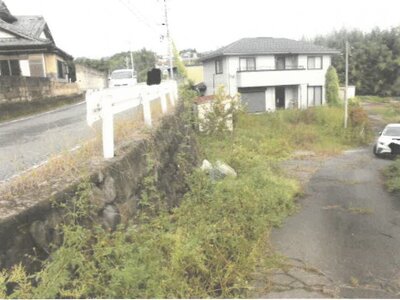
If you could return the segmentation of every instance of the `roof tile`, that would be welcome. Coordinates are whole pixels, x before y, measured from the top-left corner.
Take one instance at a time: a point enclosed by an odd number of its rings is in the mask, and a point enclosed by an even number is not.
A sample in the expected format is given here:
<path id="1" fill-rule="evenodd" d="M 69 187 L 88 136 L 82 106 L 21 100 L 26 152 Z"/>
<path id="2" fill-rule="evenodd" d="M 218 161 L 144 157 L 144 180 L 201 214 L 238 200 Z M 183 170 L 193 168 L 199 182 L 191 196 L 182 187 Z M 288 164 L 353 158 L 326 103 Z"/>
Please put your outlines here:
<path id="1" fill-rule="evenodd" d="M 283 38 L 261 37 L 255 38 L 243 38 L 208 54 L 202 57 L 201 60 L 206 60 L 220 56 L 233 55 L 243 55 L 266 54 L 287 54 L 291 53 L 296 54 L 336 54 L 340 52 L 337 50 L 328 48 L 303 41 L 299 41 Z"/>

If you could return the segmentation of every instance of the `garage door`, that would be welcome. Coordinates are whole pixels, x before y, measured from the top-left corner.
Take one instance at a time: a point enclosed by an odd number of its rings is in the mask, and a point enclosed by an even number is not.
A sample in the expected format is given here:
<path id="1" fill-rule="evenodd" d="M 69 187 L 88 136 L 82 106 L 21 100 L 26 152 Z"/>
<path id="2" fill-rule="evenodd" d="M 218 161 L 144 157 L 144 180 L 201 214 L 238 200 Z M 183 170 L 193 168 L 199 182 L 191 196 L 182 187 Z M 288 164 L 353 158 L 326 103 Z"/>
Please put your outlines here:
<path id="1" fill-rule="evenodd" d="M 265 95 L 265 90 L 251 91 L 242 90 L 240 91 L 242 104 L 246 107 L 248 112 L 252 113 L 259 112 L 263 112 L 266 110 Z"/>

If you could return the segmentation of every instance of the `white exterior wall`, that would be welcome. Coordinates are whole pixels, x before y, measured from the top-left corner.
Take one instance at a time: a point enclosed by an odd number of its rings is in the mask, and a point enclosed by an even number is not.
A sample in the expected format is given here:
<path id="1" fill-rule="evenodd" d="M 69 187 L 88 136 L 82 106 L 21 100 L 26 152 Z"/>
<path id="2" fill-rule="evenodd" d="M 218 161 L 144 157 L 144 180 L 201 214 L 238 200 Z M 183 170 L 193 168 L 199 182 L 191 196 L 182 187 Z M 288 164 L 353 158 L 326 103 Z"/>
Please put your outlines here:
<path id="1" fill-rule="evenodd" d="M 222 59 L 223 69 L 223 73 L 220 74 L 216 74 L 215 69 L 215 60 L 211 60 L 203 63 L 204 72 L 204 82 L 207 87 L 206 94 L 204 95 L 211 95 L 215 94 L 219 86 L 224 86 L 227 92 L 230 90 L 229 86 L 230 82 L 228 74 L 229 70 L 229 63 L 228 65 L 229 57 L 223 57 Z"/>
<path id="2" fill-rule="evenodd" d="M 230 96 L 234 96 L 238 93 L 237 86 L 237 78 L 236 73 L 237 75 L 237 70 L 239 70 L 239 58 L 237 57 L 227 57 L 228 67 L 228 91 Z"/>
<path id="3" fill-rule="evenodd" d="M 348 86 L 347 95 L 348 99 L 351 98 L 355 97 L 356 91 L 356 87 L 354 86 Z M 339 98 L 344 101 L 345 87 L 339 87 Z"/>
<path id="4" fill-rule="evenodd" d="M 299 87 L 299 107 L 300 109 L 304 109 L 308 107 L 308 103 L 307 98 L 308 97 L 307 88 L 308 87 L 307 84 L 301 84 Z"/>
<path id="5" fill-rule="evenodd" d="M 275 88 L 273 87 L 268 87 L 266 90 L 265 94 L 266 100 L 266 111 L 275 111 L 276 107 L 275 96 Z"/>

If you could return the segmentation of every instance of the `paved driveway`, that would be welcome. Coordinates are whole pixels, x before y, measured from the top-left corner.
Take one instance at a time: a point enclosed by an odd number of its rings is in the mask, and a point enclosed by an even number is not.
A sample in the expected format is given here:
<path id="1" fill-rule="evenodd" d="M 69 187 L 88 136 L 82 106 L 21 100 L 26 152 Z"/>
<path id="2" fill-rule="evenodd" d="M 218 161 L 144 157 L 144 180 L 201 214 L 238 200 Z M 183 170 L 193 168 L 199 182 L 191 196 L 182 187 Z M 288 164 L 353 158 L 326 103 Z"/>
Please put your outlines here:
<path id="1" fill-rule="evenodd" d="M 288 219 L 282 227 L 273 230 L 271 240 L 275 250 L 289 258 L 285 270 L 276 271 L 271 280 L 277 283 L 275 291 L 263 297 L 285 298 L 298 297 L 331 297 L 379 298 L 400 297 L 400 197 L 387 193 L 384 187 L 381 170 L 392 161 L 375 158 L 370 148 L 365 148 L 346 152 L 339 156 L 324 161 L 319 169 L 311 178 L 306 189 L 306 196 L 299 201 L 300 211 Z M 298 164 L 307 165 L 307 160 Z"/>

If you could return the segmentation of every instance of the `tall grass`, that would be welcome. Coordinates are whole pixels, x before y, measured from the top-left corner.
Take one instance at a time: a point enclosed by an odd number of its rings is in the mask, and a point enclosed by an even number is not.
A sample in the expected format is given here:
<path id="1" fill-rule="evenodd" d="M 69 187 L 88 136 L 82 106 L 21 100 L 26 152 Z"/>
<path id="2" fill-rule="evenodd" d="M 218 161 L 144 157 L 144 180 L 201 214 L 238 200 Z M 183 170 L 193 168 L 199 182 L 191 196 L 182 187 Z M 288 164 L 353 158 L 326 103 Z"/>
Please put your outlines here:
<path id="1" fill-rule="evenodd" d="M 353 121 L 354 125 L 347 130 L 343 129 L 343 110 L 335 107 L 319 107 L 306 110 L 288 110 L 256 115 L 242 113 L 237 116 L 236 123 L 236 129 L 232 135 L 219 136 L 218 138 L 207 136 L 201 136 L 202 144 L 206 144 L 204 155 L 212 160 L 223 159 L 235 168 L 242 168 L 244 164 L 256 165 L 261 160 L 280 160 L 289 158 L 294 150 L 312 150 L 322 154 L 333 154 L 345 149 L 366 144 L 370 141 L 371 135 L 367 124 L 363 125 L 363 121 Z"/>
<path id="2" fill-rule="evenodd" d="M 70 222 L 63 225 L 64 243 L 44 265 L 41 272 L 28 276 L 22 267 L 16 267 L 12 271 L 0 273 L 0 297 L 23 298 L 208 298 L 227 298 L 246 297 L 251 288 L 252 273 L 262 257 L 270 227 L 278 224 L 295 210 L 295 198 L 300 189 L 297 183 L 284 177 L 274 162 L 288 158 L 295 149 L 306 149 L 329 153 L 365 142 L 364 137 L 359 134 L 357 126 L 346 131 L 342 129 L 342 112 L 336 108 L 319 108 L 305 111 L 280 111 L 273 114 L 254 115 L 240 114 L 235 117 L 236 130 L 231 134 L 208 136 L 199 136 L 203 157 L 212 160 L 223 160 L 234 167 L 238 174 L 238 178 L 226 178 L 218 182 L 213 182 L 202 172 L 196 171 L 187 178 L 188 192 L 184 195 L 181 205 L 172 211 L 161 211 L 152 218 L 142 215 L 140 224 L 127 224 L 110 233 L 95 225 L 91 228 L 83 227 L 77 222 Z M 90 186 L 84 186 L 72 202 L 88 204 L 73 205 L 84 210 L 79 215 L 90 216 Z M 265 258 L 267 265 L 274 265 Z M 147 187 L 154 192 L 154 187 Z"/>
<path id="3" fill-rule="evenodd" d="M 385 168 L 384 173 L 386 180 L 385 184 L 389 192 L 400 192 L 400 159 L 398 159 L 395 161 L 389 166 Z"/>

